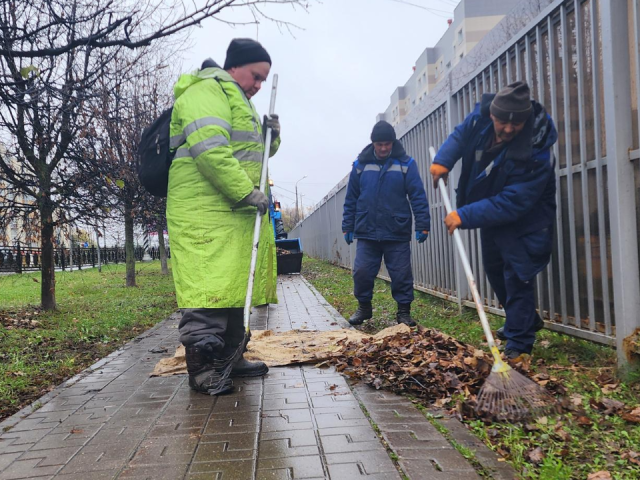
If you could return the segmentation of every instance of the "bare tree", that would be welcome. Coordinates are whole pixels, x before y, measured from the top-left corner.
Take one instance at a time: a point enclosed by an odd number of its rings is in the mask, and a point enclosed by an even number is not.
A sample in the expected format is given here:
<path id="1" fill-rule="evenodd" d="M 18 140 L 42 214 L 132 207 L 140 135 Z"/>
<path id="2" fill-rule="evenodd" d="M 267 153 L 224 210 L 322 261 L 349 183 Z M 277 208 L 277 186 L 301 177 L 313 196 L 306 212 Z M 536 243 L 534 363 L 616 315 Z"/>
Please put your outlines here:
<path id="1" fill-rule="evenodd" d="M 137 150 L 143 128 L 149 125 L 165 109 L 172 104 L 172 83 L 176 76 L 176 69 L 168 66 L 168 58 L 163 58 L 161 53 L 173 55 L 173 51 L 165 48 L 150 48 L 141 53 L 121 52 L 106 68 L 99 82 L 101 93 L 97 107 L 96 123 L 101 133 L 99 141 L 92 144 L 103 160 L 99 164 L 100 175 L 94 176 L 95 190 L 107 191 L 111 210 L 124 220 L 126 261 L 126 286 L 135 286 L 134 227 L 136 223 L 148 233 L 150 229 L 156 230 L 156 224 L 160 224 L 163 231 L 165 202 L 148 194 L 137 179 Z"/>
<path id="2" fill-rule="evenodd" d="M 147 46 L 161 38 L 173 39 L 175 35 L 231 7 L 243 7 L 252 11 L 255 21 L 267 17 L 260 9 L 263 4 L 280 4 L 304 8 L 309 4 L 304 0 L 204 0 L 199 8 L 195 3 L 173 0 L 107 0 L 103 3 L 92 0 L 0 0 L 0 140 L 6 148 L 0 156 L 0 175 L 5 185 L 0 210 L 0 218 L 6 220 L 20 215 L 27 219 L 35 211 L 40 222 L 40 238 L 42 249 L 41 305 L 45 309 L 56 309 L 53 244 L 54 229 L 77 219 L 90 217 L 104 209 L 108 190 L 97 188 L 92 180 L 101 173 L 97 168 L 103 153 L 96 150 L 95 145 L 102 134 L 96 127 L 96 118 L 99 112 L 95 107 L 102 93 L 100 80 L 109 66 L 123 50 Z"/>

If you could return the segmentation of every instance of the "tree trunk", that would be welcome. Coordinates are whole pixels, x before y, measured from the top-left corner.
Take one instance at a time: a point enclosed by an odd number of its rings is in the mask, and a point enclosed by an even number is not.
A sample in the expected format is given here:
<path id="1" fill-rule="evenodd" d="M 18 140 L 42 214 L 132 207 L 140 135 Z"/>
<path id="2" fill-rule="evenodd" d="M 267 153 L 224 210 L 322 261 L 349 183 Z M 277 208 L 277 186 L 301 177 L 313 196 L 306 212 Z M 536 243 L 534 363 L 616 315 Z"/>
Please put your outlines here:
<path id="1" fill-rule="evenodd" d="M 156 223 L 156 227 L 158 235 L 159 249 L 159 253 L 161 264 L 161 273 L 164 275 L 168 275 L 169 273 L 167 262 L 167 255 L 164 240 L 164 227 L 161 222 Z"/>
<path id="2" fill-rule="evenodd" d="M 136 286 L 135 269 L 134 235 L 134 225 L 132 207 L 127 201 L 125 204 L 125 213 L 124 217 L 125 223 L 125 248 L 126 270 L 126 287 L 132 287 Z"/>
<path id="3" fill-rule="evenodd" d="M 56 310 L 55 282 L 54 248 L 53 245 L 54 231 L 52 211 L 50 206 L 41 204 L 40 208 L 41 222 L 41 307 L 45 310 Z"/>

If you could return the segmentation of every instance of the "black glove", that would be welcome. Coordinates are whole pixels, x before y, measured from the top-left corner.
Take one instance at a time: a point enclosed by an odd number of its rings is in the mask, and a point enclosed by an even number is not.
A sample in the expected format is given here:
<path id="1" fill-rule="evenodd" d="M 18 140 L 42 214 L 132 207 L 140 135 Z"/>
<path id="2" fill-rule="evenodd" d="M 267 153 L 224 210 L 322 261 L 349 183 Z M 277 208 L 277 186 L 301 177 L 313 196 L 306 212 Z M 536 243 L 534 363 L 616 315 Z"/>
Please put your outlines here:
<path id="1" fill-rule="evenodd" d="M 240 203 L 257 207 L 257 208 L 261 215 L 263 215 L 267 212 L 269 205 L 269 201 L 265 194 L 255 187 L 252 192 L 243 199 L 242 199 Z"/>
<path id="2" fill-rule="evenodd" d="M 270 116 L 264 115 L 264 120 L 265 128 L 271 128 L 272 132 L 272 141 L 279 137 L 280 133 L 280 128 L 279 117 L 277 114 L 273 114 Z"/>

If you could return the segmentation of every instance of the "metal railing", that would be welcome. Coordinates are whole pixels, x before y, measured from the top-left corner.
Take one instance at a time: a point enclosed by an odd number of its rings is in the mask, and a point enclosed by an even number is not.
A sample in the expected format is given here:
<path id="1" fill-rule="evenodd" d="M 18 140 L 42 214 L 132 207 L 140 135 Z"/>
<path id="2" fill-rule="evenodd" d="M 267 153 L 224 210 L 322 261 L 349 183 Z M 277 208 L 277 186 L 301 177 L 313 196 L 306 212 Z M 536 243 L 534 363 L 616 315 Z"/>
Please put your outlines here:
<path id="1" fill-rule="evenodd" d="M 532 89 L 532 96 L 544 104 L 556 123 L 560 138 L 554 147 L 557 178 L 557 205 L 556 238 L 551 264 L 537 279 L 537 300 L 539 310 L 551 329 L 617 347 L 621 364 L 631 359 L 623 341 L 640 328 L 640 270 L 638 266 L 640 211 L 640 112 L 637 105 L 640 94 L 640 0 L 537 0 L 523 3 L 502 21 L 436 88 L 423 107 L 411 113 L 396 129 L 408 153 L 416 159 L 427 190 L 432 218 L 432 231 L 426 244 L 412 244 L 412 258 L 416 288 L 465 304 L 471 304 L 471 298 L 455 258 L 452 244 L 443 226 L 444 209 L 430 182 L 428 146 L 439 147 L 454 127 L 468 115 L 484 92 L 496 91 L 517 79 L 527 80 Z M 343 242 L 340 228 L 346 185 L 346 177 L 290 235 L 301 238 L 307 254 L 350 267 L 356 252 Z M 484 274 L 478 231 L 466 231 L 464 237 L 487 310 L 504 314 Z M 460 169 L 455 167 L 449 189 L 456 184 Z"/>
<path id="2" fill-rule="evenodd" d="M 124 263 L 126 259 L 125 248 L 116 246 L 114 247 L 100 248 L 99 257 L 97 247 L 78 247 L 70 248 L 54 248 L 54 268 L 64 271 L 70 269 L 78 269 L 94 267 L 101 263 L 102 265 Z M 40 271 L 42 267 L 42 257 L 41 248 L 26 247 L 18 243 L 12 246 L 0 246 L 0 273 L 20 273 L 36 271 Z M 134 254 L 136 261 L 143 261 L 146 248 L 139 246 L 134 248 Z M 146 251 L 152 260 L 159 259 L 159 248 L 152 247 Z M 170 251 L 167 247 L 167 256 L 170 257 Z"/>

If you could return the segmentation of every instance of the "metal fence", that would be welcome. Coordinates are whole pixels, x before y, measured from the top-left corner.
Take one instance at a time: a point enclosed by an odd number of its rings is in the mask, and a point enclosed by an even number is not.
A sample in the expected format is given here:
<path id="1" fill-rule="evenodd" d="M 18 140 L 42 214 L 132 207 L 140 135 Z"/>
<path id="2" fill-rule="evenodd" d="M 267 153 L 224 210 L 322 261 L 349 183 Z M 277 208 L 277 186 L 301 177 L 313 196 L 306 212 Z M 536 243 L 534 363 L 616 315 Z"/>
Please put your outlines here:
<path id="1" fill-rule="evenodd" d="M 432 230 L 429 240 L 424 245 L 412 244 L 413 265 L 416 288 L 469 305 L 472 301 L 443 223 L 444 208 L 429 181 L 429 146 L 439 147 L 454 127 L 471 111 L 483 92 L 496 91 L 517 79 L 527 80 L 532 89 L 532 95 L 547 107 L 558 128 L 559 139 L 554 148 L 558 184 L 556 238 L 551 264 L 537 279 L 537 300 L 539 310 L 552 329 L 617 347 L 620 362 L 627 362 L 636 344 L 632 335 L 640 325 L 640 271 L 638 267 L 640 211 L 640 113 L 637 106 L 640 93 L 640 0 L 538 0 L 525 2 L 494 29 L 471 53 L 432 93 L 426 106 L 414 113 L 396 128 L 406 149 L 416 160 L 427 189 L 432 218 Z M 344 243 L 340 229 L 342 210 L 346 189 L 346 177 L 290 235 L 301 237 L 307 254 L 350 267 L 356 251 Z M 479 231 L 469 231 L 464 237 L 487 309 L 499 314 L 503 313 L 484 273 L 481 256 Z M 519 26 L 517 34 L 509 30 L 525 13 L 529 15 L 527 22 Z M 459 171 L 458 166 L 452 173 L 452 184 L 456 184 Z"/>
<path id="2" fill-rule="evenodd" d="M 96 247 L 58 248 L 54 249 L 54 267 L 59 270 L 78 269 L 94 267 L 101 263 L 102 265 L 124 263 L 126 259 L 125 248 L 116 246 L 114 247 L 100 248 L 100 252 Z M 0 273 L 22 273 L 42 270 L 42 256 L 40 248 L 25 247 L 18 243 L 13 246 L 0 246 Z M 143 261 L 146 251 L 152 260 L 159 259 L 159 249 L 154 247 L 147 250 L 143 247 L 139 246 L 134 248 L 134 254 L 136 261 Z M 170 252 L 167 247 L 167 256 L 170 257 Z"/>

